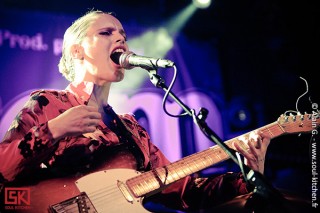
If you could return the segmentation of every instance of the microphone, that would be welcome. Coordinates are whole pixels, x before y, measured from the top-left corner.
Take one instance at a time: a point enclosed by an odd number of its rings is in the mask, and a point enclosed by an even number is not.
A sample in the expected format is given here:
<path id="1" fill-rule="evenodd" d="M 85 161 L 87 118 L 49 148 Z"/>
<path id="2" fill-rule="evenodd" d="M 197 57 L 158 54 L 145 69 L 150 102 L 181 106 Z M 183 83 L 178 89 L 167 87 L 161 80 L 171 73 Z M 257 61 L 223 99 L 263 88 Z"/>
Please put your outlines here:
<path id="1" fill-rule="evenodd" d="M 111 59 L 117 64 L 126 69 L 131 69 L 135 67 L 140 67 L 148 70 L 153 69 L 160 68 L 158 67 L 165 68 L 169 68 L 174 66 L 174 62 L 173 62 L 169 60 L 157 58 L 153 58 L 149 57 L 136 55 L 136 54 L 130 51 L 122 53 L 120 52 L 116 52 L 111 55 Z"/>

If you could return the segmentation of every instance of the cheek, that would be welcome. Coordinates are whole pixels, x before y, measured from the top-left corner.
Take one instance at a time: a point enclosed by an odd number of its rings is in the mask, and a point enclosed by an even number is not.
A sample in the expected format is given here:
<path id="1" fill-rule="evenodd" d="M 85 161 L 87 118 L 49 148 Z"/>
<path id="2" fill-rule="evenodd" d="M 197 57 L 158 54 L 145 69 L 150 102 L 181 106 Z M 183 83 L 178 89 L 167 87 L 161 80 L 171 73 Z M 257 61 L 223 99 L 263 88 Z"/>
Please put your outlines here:
<path id="1" fill-rule="evenodd" d="M 85 52 L 86 56 L 92 59 L 98 58 L 101 54 L 99 54 L 98 49 L 93 46 L 91 46 L 87 48 L 86 47 Z"/>
<path id="2" fill-rule="evenodd" d="M 82 45 L 84 49 L 85 54 L 90 58 L 94 58 L 98 56 L 99 56 L 99 52 L 103 47 L 103 45 L 99 43 L 99 40 L 94 38 L 90 39 L 87 39 L 82 42 Z"/>

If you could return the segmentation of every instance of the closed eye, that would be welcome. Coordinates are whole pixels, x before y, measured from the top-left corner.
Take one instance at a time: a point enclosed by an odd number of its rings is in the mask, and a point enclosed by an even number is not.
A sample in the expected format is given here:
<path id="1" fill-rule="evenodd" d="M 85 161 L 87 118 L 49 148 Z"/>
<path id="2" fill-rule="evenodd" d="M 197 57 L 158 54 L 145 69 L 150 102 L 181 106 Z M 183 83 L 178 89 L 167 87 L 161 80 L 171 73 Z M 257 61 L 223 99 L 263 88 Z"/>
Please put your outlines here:
<path id="1" fill-rule="evenodd" d="M 106 31 L 105 31 L 98 33 L 101 35 L 111 35 L 112 33 L 112 31 L 110 30 Z"/>
<path id="2" fill-rule="evenodd" d="M 116 29 L 105 29 L 107 30 L 102 30 L 104 31 L 98 33 L 101 35 L 109 36 L 112 35 L 115 30 Z M 127 36 L 125 32 L 123 31 L 125 30 L 120 30 L 120 34 L 124 37 L 125 41 L 127 41 Z"/>

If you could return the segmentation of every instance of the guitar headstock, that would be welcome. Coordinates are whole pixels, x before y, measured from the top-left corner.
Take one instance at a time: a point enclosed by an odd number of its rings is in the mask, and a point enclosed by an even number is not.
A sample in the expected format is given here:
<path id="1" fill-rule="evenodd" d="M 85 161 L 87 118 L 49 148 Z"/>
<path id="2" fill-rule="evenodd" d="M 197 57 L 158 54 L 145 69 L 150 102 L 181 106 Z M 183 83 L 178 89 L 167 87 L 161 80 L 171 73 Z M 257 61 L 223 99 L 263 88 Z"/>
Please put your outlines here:
<path id="1" fill-rule="evenodd" d="M 318 112 L 314 112 L 311 114 L 302 114 L 298 113 L 295 115 L 292 114 L 288 115 L 281 115 L 278 119 L 278 123 L 286 133 L 289 133 L 310 132 L 317 129 L 319 127 L 320 123 L 320 117 Z"/>

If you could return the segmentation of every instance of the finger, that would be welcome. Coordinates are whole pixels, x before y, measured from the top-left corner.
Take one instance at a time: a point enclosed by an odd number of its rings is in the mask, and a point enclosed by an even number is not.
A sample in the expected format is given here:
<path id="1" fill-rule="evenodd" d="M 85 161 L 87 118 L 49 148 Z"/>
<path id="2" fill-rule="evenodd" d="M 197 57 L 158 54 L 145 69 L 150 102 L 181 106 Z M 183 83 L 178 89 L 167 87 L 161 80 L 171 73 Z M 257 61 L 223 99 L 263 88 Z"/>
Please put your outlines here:
<path id="1" fill-rule="evenodd" d="M 251 158 L 250 157 L 250 153 L 251 155 L 250 148 L 248 147 L 242 146 L 238 143 L 234 143 L 234 146 L 238 152 L 239 152 L 245 157 Z"/>
<path id="2" fill-rule="evenodd" d="M 91 119 L 101 119 L 101 114 L 98 112 L 90 112 L 86 115 Z"/>
<path id="3" fill-rule="evenodd" d="M 262 148 L 263 147 L 267 148 L 270 143 L 271 139 L 271 135 L 266 131 L 265 132 L 261 131 L 259 131 L 259 134 L 261 141 Z"/>
<path id="4" fill-rule="evenodd" d="M 85 123 L 84 123 L 85 125 L 96 126 L 100 123 L 101 119 L 101 116 L 99 115 L 93 115 L 89 114 L 91 115 L 87 115 L 85 119 L 84 118 Z"/>
<path id="5" fill-rule="evenodd" d="M 87 105 L 85 106 L 88 111 L 93 112 L 98 112 L 98 107 L 94 106 Z"/>
<path id="6" fill-rule="evenodd" d="M 250 140 L 250 142 L 248 144 L 250 151 L 255 158 L 258 159 L 259 153 L 258 155 L 257 149 L 255 143 L 255 141 L 254 140 Z"/>
<path id="7" fill-rule="evenodd" d="M 96 126 L 91 125 L 87 125 L 83 133 L 95 132 L 96 130 Z"/>
<path id="8" fill-rule="evenodd" d="M 258 135 L 256 131 L 252 131 L 251 133 L 250 131 L 249 137 L 249 141 L 252 142 L 253 142 L 254 146 L 258 149 L 262 148 L 261 147 L 261 136 L 259 134 Z"/>
<path id="9" fill-rule="evenodd" d="M 248 138 L 244 136 L 239 136 L 237 139 L 239 140 L 233 144 L 236 145 L 240 148 L 245 151 L 249 149 L 247 148 L 249 148 L 247 144 L 248 144 Z"/>
<path id="10" fill-rule="evenodd" d="M 244 149 L 241 145 L 240 147 L 237 143 L 234 143 L 234 147 L 243 155 L 244 159 L 244 163 L 249 167 L 254 170 L 258 170 L 259 169 L 259 165 L 258 160 L 255 155 L 251 152 L 251 148 L 249 147 L 246 148 L 248 149 Z"/>
<path id="11" fill-rule="evenodd" d="M 256 142 L 255 146 L 257 149 L 261 149 L 262 143 L 262 141 L 260 137 L 259 137 L 257 141 Z"/>
<path id="12" fill-rule="evenodd" d="M 259 149 L 258 149 L 254 146 L 254 142 L 250 142 L 249 144 L 250 150 L 252 154 L 254 157 L 256 163 L 263 163 L 265 160 L 265 153 Z"/>
<path id="13" fill-rule="evenodd" d="M 91 131 L 89 132 L 95 131 L 100 121 L 101 120 L 95 119 L 86 119 L 83 125 L 84 125 L 83 128 L 86 131 Z"/>
<path id="14" fill-rule="evenodd" d="M 257 149 L 260 149 L 261 147 L 261 138 L 259 137 L 255 138 L 253 138 L 249 139 L 248 146 L 251 144 L 251 145 Z"/>

